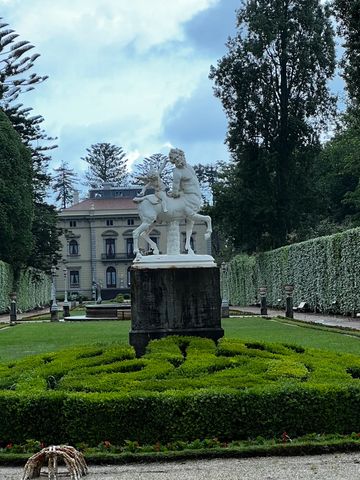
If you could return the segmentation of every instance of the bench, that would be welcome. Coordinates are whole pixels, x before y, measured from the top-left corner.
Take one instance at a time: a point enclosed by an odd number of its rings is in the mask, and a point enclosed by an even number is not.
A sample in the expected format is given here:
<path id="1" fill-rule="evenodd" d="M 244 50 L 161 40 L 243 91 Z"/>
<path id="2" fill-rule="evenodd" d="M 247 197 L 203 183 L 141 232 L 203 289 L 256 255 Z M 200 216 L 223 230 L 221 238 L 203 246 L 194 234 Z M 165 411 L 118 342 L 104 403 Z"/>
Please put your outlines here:
<path id="1" fill-rule="evenodd" d="M 308 310 L 308 306 L 307 302 L 303 301 L 301 302 L 300 302 L 298 306 L 293 307 L 294 312 L 295 311 L 304 312 Z"/>

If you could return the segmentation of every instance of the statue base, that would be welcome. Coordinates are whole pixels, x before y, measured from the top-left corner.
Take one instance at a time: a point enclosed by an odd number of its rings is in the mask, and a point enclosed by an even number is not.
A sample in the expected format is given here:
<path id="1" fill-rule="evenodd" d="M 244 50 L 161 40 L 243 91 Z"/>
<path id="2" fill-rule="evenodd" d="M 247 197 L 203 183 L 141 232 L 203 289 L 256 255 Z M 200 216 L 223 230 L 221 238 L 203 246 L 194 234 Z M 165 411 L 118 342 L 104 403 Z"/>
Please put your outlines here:
<path id="1" fill-rule="evenodd" d="M 137 356 L 143 355 L 149 341 L 171 335 L 186 335 L 212 338 L 215 342 L 225 334 L 221 326 L 221 313 L 220 280 L 219 269 L 211 256 L 185 255 L 152 255 L 141 259 L 133 264 L 131 271 L 131 290 L 132 326 L 129 336 L 130 343 L 135 349 Z"/>

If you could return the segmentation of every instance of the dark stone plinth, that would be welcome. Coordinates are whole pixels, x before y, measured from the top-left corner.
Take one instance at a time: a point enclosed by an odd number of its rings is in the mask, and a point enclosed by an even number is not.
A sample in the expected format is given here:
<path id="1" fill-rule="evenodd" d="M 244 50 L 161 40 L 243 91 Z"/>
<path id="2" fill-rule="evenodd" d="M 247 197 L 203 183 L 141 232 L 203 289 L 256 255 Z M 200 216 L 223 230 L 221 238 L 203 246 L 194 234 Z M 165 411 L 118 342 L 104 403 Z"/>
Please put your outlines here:
<path id="1" fill-rule="evenodd" d="M 219 270 L 216 266 L 208 268 L 176 268 L 142 269 L 132 268 L 131 274 L 132 304 L 132 326 L 129 337 L 130 344 L 134 347 L 138 356 L 144 354 L 147 343 L 152 339 L 157 339 L 171 335 L 186 335 L 206 337 L 216 341 L 224 335 L 221 325 L 221 304 Z"/>

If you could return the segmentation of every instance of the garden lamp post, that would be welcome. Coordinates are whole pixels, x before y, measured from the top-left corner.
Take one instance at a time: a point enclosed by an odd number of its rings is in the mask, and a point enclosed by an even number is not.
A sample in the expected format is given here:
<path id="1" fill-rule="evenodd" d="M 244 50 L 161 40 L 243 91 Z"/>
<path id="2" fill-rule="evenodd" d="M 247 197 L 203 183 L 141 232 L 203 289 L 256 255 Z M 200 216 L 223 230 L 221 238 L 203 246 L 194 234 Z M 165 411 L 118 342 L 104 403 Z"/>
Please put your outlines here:
<path id="1" fill-rule="evenodd" d="M 228 268 L 227 264 L 223 261 L 221 265 L 222 278 L 222 282 L 223 286 L 222 291 L 223 298 L 222 299 L 221 310 L 221 314 L 222 318 L 228 318 L 229 316 L 229 306 L 228 277 L 227 279 Z"/>
<path id="2" fill-rule="evenodd" d="M 266 297 L 267 293 L 267 287 L 261 287 L 259 288 L 260 300 L 260 314 L 263 315 L 267 315 L 267 301 Z"/>
<path id="3" fill-rule="evenodd" d="M 285 316 L 288 318 L 293 318 L 293 296 L 294 286 L 289 284 L 288 284 L 283 288 L 285 288 L 286 300 L 286 307 Z"/>
<path id="4" fill-rule="evenodd" d="M 10 301 L 11 299 L 10 308 L 10 325 L 11 325 L 17 321 L 17 313 L 16 300 L 17 296 L 16 292 L 12 292 L 10 295 Z"/>
<path id="5" fill-rule="evenodd" d="M 56 302 L 56 286 L 55 282 L 56 272 L 56 267 L 54 264 L 51 268 L 51 276 L 52 280 L 51 287 L 51 296 L 52 302 L 50 312 L 51 310 L 51 321 L 53 322 L 58 321 L 58 306 Z"/>
<path id="6" fill-rule="evenodd" d="M 67 281 L 68 276 L 68 272 L 66 267 L 65 265 L 63 269 L 64 279 L 64 295 L 63 314 L 64 318 L 69 316 L 70 314 L 70 306 L 68 300 Z"/>

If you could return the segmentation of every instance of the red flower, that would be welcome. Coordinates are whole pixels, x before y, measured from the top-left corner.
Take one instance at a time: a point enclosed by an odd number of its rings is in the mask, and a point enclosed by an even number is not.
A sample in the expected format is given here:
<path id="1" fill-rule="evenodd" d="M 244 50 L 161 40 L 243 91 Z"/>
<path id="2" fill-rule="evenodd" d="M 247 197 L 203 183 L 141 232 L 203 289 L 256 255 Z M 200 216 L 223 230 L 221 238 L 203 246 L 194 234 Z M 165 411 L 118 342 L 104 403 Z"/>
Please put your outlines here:
<path id="1" fill-rule="evenodd" d="M 6 449 L 12 449 L 13 448 L 13 444 L 14 443 L 10 442 L 6 445 Z"/>

